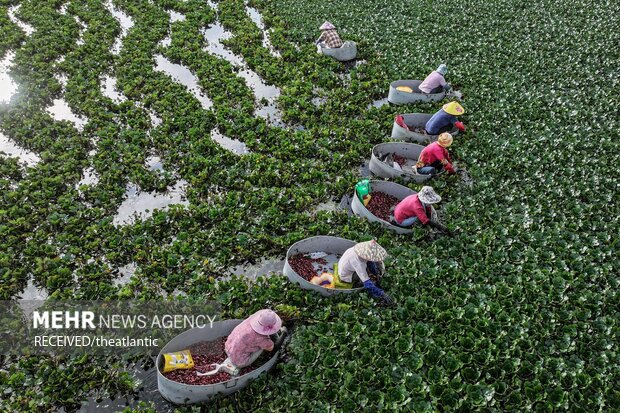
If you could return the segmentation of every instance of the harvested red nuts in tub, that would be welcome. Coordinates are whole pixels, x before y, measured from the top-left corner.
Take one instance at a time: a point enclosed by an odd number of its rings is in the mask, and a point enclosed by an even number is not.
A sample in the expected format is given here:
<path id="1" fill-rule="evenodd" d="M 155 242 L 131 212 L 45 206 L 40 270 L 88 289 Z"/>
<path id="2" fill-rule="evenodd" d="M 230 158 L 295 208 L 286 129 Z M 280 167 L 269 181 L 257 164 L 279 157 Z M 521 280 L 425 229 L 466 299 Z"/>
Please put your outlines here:
<path id="1" fill-rule="evenodd" d="M 210 376 L 198 376 L 196 372 L 204 373 L 214 369 L 216 364 L 222 363 L 227 357 L 224 348 L 227 337 L 223 337 L 213 341 L 203 341 L 192 345 L 189 349 L 194 363 L 194 367 L 189 369 L 180 369 L 165 373 L 161 373 L 168 379 L 177 382 L 190 385 L 209 385 L 230 380 L 232 377 L 228 372 L 221 371 L 214 375 Z M 241 369 L 239 376 L 246 374 L 254 370 L 263 364 L 263 355 L 252 365 Z M 268 355 L 271 353 L 264 352 Z"/>
<path id="2" fill-rule="evenodd" d="M 407 160 L 405 157 L 400 156 L 395 153 L 393 153 L 392 156 L 393 161 L 397 163 L 398 165 L 402 167 L 406 164 Z"/>
<path id="3" fill-rule="evenodd" d="M 366 207 L 372 214 L 381 219 L 390 222 L 391 212 L 392 208 L 397 204 L 398 204 L 399 200 L 395 197 L 382 192 L 377 191 L 371 193 L 371 199 Z"/>
<path id="4" fill-rule="evenodd" d="M 289 264 L 294 271 L 303 278 L 308 281 L 323 271 L 317 271 L 312 263 L 316 263 L 320 265 L 327 265 L 327 261 L 323 258 L 319 258 L 313 259 L 307 256 L 302 253 L 300 253 L 293 256 L 288 259 Z"/>

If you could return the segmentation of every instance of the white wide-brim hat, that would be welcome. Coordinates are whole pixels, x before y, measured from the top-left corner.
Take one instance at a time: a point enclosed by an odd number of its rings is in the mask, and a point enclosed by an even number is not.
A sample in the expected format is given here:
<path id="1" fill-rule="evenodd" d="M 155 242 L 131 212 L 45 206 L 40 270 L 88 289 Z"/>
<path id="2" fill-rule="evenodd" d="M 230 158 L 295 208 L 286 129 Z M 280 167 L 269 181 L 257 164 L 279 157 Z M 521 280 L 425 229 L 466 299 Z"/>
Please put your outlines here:
<path id="1" fill-rule="evenodd" d="M 442 198 L 437 194 L 431 186 L 424 186 L 418 193 L 418 199 L 422 202 L 426 204 L 435 204 L 441 201 Z"/>

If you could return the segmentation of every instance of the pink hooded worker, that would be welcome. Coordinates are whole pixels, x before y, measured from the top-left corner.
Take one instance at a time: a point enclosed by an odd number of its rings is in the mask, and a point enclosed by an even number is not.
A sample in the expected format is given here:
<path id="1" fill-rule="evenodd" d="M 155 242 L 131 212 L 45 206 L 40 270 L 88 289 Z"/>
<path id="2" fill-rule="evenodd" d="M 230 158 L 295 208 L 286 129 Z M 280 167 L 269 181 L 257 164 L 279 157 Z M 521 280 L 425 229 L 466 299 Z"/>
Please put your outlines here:
<path id="1" fill-rule="evenodd" d="M 282 321 L 278 315 L 273 311 L 268 309 L 263 309 L 255 313 L 239 324 L 229 335 L 225 344 L 225 350 L 228 357 L 236 367 L 240 368 L 245 367 L 250 365 L 259 357 L 263 350 L 272 351 L 274 347 L 274 342 L 269 336 L 279 332 L 282 326 Z"/>
<path id="2" fill-rule="evenodd" d="M 426 77 L 419 87 L 420 91 L 427 94 L 434 93 L 439 93 L 445 90 L 447 91 L 451 88 L 449 84 L 445 81 L 445 76 L 447 72 L 447 66 L 444 64 L 440 64 L 438 68 Z"/>

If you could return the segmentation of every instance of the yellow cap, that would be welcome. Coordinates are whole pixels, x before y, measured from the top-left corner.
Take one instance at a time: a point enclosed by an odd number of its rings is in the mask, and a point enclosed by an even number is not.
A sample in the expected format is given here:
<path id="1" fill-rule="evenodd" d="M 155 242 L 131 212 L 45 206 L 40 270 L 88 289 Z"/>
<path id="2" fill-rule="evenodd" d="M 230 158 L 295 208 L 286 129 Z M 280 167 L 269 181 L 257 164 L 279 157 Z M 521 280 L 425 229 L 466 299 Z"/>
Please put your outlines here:
<path id="1" fill-rule="evenodd" d="M 450 146 L 453 142 L 453 138 L 451 134 L 447 132 L 440 134 L 438 138 L 438 144 L 443 147 L 446 148 Z"/>
<path id="2" fill-rule="evenodd" d="M 456 116 L 462 115 L 465 112 L 463 107 L 457 102 L 453 101 L 443 105 L 443 110 L 449 114 Z"/>
<path id="3" fill-rule="evenodd" d="M 413 89 L 411 87 L 407 86 L 398 86 L 396 89 L 403 92 L 412 93 L 413 91 Z"/>

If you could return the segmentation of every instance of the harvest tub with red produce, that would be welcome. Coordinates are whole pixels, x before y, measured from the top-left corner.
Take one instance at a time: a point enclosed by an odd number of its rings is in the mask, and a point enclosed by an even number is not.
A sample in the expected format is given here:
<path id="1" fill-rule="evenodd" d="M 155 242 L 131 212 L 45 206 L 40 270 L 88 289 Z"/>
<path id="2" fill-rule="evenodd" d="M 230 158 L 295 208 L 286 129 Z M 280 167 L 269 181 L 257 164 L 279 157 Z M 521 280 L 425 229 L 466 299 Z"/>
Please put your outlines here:
<path id="1" fill-rule="evenodd" d="M 290 260 L 299 254 L 309 254 L 317 252 L 324 252 L 328 254 L 325 258 L 326 262 L 323 266 L 327 272 L 333 273 L 333 266 L 346 250 L 354 246 L 356 242 L 344 238 L 329 236 L 316 236 L 301 240 L 293 244 L 287 252 L 283 273 L 292 282 L 297 284 L 303 289 L 312 290 L 317 292 L 324 296 L 330 296 L 335 294 L 359 292 L 364 288 L 341 289 L 343 288 L 328 288 L 313 284 L 303 277 L 304 274 L 298 274 L 291 265 Z M 317 269 L 317 275 L 320 275 L 321 270 Z"/>
<path id="2" fill-rule="evenodd" d="M 399 234 L 409 234 L 413 232 L 413 227 L 404 228 L 380 218 L 371 213 L 367 208 L 360 200 L 358 196 L 354 193 L 351 204 L 351 206 L 353 213 L 372 222 L 377 222 L 388 229 Z M 372 198 L 373 192 L 380 192 L 394 197 L 399 201 L 410 195 L 418 193 L 415 191 L 402 185 L 388 181 L 371 180 L 370 185 L 371 190 L 370 194 Z M 432 210 L 432 216 L 436 219 L 436 210 L 431 206 Z"/>
<path id="3" fill-rule="evenodd" d="M 402 127 L 394 121 L 391 134 L 391 138 L 397 139 L 409 142 L 415 142 L 423 144 L 437 141 L 439 135 L 429 135 L 425 133 L 425 126 L 428 121 L 434 114 L 414 113 L 400 114 L 404 119 L 404 123 L 407 125 L 408 129 Z M 459 130 L 454 126 L 450 132 L 454 136 L 458 135 Z"/>
<path id="4" fill-rule="evenodd" d="M 275 364 L 278 358 L 279 350 L 273 352 L 270 358 L 262 365 L 246 374 L 234 377 L 229 380 L 207 385 L 193 385 L 177 382 L 169 379 L 163 374 L 164 354 L 176 352 L 188 349 L 192 345 L 205 341 L 213 341 L 219 338 L 228 336 L 236 326 L 244 320 L 238 319 L 213 322 L 212 327 L 208 325 L 188 330 L 176 336 L 162 348 L 157 357 L 157 375 L 158 389 L 163 398 L 175 404 L 191 404 L 205 402 L 217 394 L 228 395 L 245 387 L 261 374 L 270 370 Z"/>
<path id="5" fill-rule="evenodd" d="M 412 167 L 415 166 L 424 147 L 418 144 L 399 142 L 381 143 L 373 147 L 369 164 L 369 169 L 373 174 L 382 178 L 401 178 L 405 180 L 420 183 L 430 180 L 432 176 L 423 174 L 413 173 Z M 392 155 L 390 160 L 387 162 L 383 160 L 386 155 Z M 394 167 L 393 162 L 399 163 L 401 170 Z"/>

